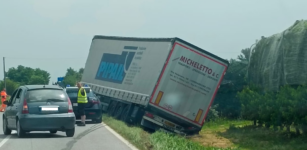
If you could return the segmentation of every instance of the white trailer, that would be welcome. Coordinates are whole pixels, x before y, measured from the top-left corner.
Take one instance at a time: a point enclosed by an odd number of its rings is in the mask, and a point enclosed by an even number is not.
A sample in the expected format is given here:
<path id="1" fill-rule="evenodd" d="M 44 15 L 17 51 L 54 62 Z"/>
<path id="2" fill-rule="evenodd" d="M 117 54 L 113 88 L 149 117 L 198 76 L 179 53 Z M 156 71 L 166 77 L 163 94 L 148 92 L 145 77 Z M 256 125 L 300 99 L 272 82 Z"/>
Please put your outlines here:
<path id="1" fill-rule="evenodd" d="M 82 83 L 90 86 L 95 93 L 100 96 L 105 110 L 111 115 L 119 119 L 132 122 L 139 122 L 142 126 L 153 129 L 163 128 L 175 132 L 193 133 L 199 131 L 203 124 L 229 64 L 227 60 L 221 58 L 178 38 L 136 38 L 124 37 L 94 36 L 92 42 L 82 78 Z"/>

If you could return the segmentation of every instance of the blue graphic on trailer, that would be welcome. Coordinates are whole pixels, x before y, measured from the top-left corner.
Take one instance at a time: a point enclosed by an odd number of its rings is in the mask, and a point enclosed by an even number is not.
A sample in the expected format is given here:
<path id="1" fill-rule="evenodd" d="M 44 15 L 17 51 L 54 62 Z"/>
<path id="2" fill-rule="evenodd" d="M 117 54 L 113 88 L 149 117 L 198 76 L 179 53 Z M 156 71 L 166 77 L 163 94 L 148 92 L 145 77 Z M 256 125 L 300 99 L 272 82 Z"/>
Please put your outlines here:
<path id="1" fill-rule="evenodd" d="M 111 82 L 115 83 L 122 84 L 123 81 L 126 75 L 126 73 L 130 66 L 135 54 L 138 47 L 132 46 L 124 46 L 124 49 L 121 55 L 115 54 L 104 53 L 101 60 L 100 64 L 97 71 L 95 79 Z"/>

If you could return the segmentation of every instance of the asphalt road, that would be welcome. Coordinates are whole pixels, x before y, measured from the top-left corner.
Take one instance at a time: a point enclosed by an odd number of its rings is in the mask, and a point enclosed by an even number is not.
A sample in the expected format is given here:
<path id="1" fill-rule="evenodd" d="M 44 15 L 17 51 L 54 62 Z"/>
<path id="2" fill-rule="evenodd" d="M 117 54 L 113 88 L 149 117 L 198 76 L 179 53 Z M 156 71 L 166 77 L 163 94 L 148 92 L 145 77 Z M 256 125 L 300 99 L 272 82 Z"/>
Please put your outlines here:
<path id="1" fill-rule="evenodd" d="M 89 123 L 84 127 L 76 126 L 76 131 L 74 137 L 70 138 L 66 136 L 64 132 L 58 132 L 55 134 L 51 134 L 48 132 L 32 132 L 28 134 L 23 138 L 17 138 L 16 131 L 12 130 L 12 135 L 6 136 L 3 134 L 2 121 L 2 113 L 0 113 L 0 150 L 88 150 L 86 149 L 93 150 L 131 150 L 131 148 L 111 132 L 110 132 L 109 128 L 102 124 Z"/>

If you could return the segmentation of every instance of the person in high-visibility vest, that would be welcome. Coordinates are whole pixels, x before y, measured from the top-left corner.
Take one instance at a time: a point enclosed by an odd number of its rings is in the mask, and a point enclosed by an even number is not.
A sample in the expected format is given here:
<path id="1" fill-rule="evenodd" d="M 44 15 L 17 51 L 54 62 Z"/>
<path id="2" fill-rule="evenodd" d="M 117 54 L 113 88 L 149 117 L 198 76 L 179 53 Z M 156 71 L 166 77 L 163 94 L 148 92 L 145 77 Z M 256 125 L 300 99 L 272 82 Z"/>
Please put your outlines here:
<path id="1" fill-rule="evenodd" d="M 81 123 L 77 125 L 79 126 L 83 126 L 87 125 L 85 123 L 86 118 L 85 111 L 85 106 L 88 102 L 87 95 L 85 90 L 82 86 L 80 82 L 78 82 L 77 85 L 79 90 L 78 91 L 78 96 L 77 100 L 78 106 L 78 111 L 81 117 Z"/>
<path id="2" fill-rule="evenodd" d="M 2 101 L 1 110 L 0 111 L 3 112 L 6 107 L 6 105 L 2 103 L 5 101 L 6 101 L 7 95 L 6 90 L 4 87 L 3 90 L 1 92 L 1 103 Z"/>

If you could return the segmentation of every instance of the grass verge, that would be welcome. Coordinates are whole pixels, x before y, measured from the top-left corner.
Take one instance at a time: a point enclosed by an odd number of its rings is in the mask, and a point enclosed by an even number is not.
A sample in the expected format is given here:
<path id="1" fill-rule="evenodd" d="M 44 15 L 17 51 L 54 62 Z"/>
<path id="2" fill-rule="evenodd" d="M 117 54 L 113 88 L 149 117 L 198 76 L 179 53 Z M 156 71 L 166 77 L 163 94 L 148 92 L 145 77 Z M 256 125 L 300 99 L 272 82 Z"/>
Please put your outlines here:
<path id="1" fill-rule="evenodd" d="M 117 120 L 114 119 L 106 115 L 103 115 L 103 122 L 105 123 L 113 129 L 127 140 L 132 144 L 138 148 L 142 150 L 152 149 L 150 148 L 152 148 L 149 137 L 150 136 L 149 133 L 143 131 L 142 128 L 132 126 L 132 127 L 127 126 L 124 122 Z"/>
<path id="2" fill-rule="evenodd" d="M 301 150 L 306 149 L 307 145 L 307 138 L 303 136 L 297 136 L 293 133 L 287 133 L 284 131 L 280 131 L 276 132 L 271 129 L 267 129 L 263 127 L 259 127 L 253 126 L 251 121 L 234 120 L 232 121 L 221 119 L 205 124 L 199 136 L 195 136 L 191 138 L 192 140 L 200 143 L 205 146 L 224 147 L 239 147 L 244 150 Z"/>
<path id="3" fill-rule="evenodd" d="M 257 127 L 252 125 L 253 122 L 241 120 L 232 120 L 218 119 L 218 120 L 206 123 L 199 135 L 186 138 L 162 132 L 157 132 L 150 134 L 142 130 L 142 128 L 136 127 L 129 127 L 124 123 L 107 116 L 103 116 L 103 121 L 137 147 L 141 150 L 168 150 L 172 149 L 181 150 L 227 150 L 233 148 L 233 149 L 252 150 L 305 150 L 307 146 L 307 136 L 298 136 L 293 133 L 289 133 L 282 131 L 275 132 L 271 129 L 267 129 L 263 127 Z"/>
<path id="4" fill-rule="evenodd" d="M 175 135 L 167 134 L 163 132 L 159 132 L 159 131 L 152 134 L 150 134 L 142 130 L 142 128 L 138 127 L 131 127 L 127 126 L 124 122 L 117 120 L 114 119 L 105 115 L 103 115 L 103 122 L 105 123 L 117 132 L 123 136 L 123 137 L 141 150 L 230 150 L 230 148 L 220 148 L 212 147 L 208 146 L 206 147 L 198 143 L 182 137 Z"/>

